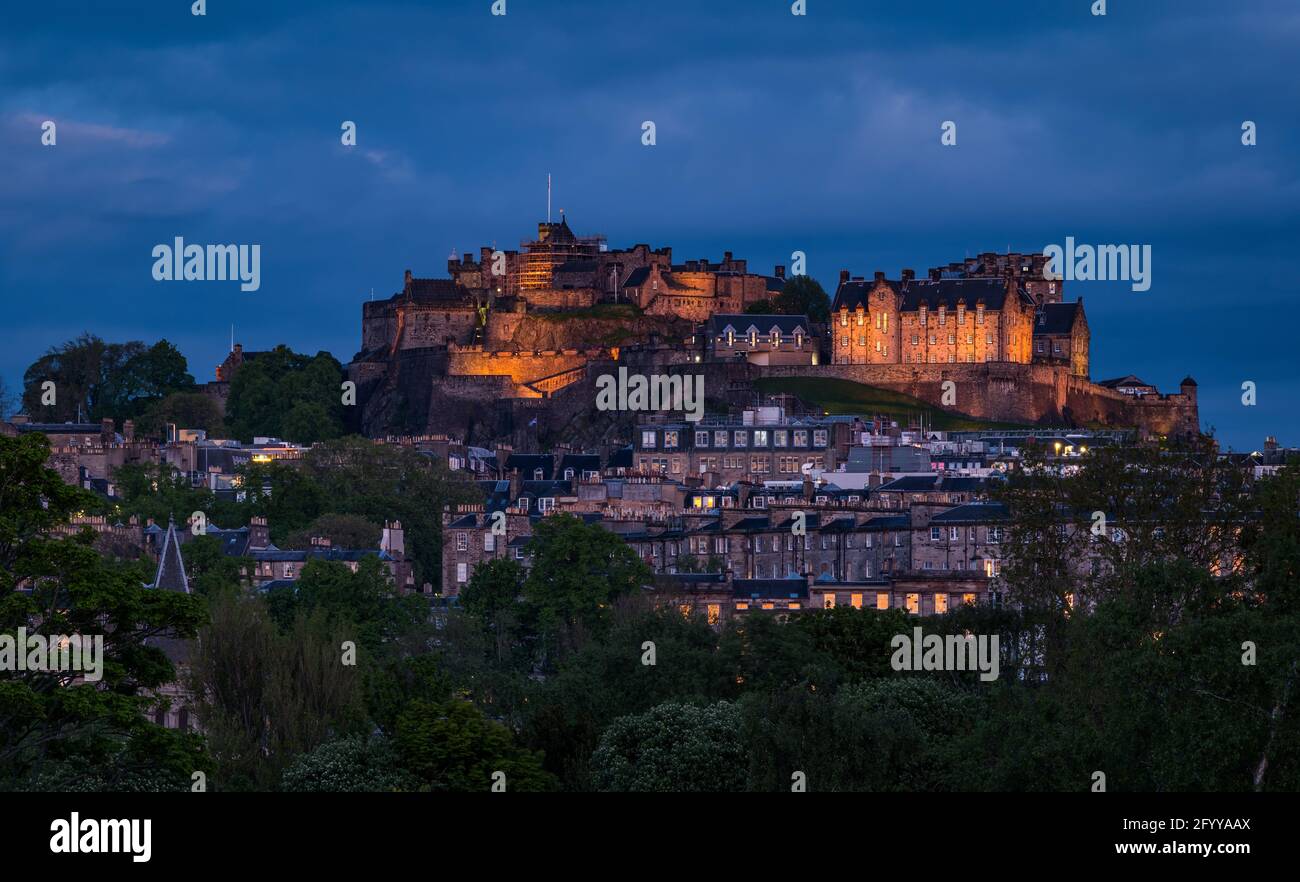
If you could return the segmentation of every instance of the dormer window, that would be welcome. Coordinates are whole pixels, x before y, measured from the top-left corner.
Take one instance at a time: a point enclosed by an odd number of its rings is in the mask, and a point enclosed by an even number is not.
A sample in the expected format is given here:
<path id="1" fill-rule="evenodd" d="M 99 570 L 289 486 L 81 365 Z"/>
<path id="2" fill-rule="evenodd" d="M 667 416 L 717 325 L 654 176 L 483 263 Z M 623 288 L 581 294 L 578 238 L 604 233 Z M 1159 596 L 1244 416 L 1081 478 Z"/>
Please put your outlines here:
<path id="1" fill-rule="evenodd" d="M 544 480 L 544 470 L 541 468 L 536 468 L 533 473 L 534 480 Z"/>

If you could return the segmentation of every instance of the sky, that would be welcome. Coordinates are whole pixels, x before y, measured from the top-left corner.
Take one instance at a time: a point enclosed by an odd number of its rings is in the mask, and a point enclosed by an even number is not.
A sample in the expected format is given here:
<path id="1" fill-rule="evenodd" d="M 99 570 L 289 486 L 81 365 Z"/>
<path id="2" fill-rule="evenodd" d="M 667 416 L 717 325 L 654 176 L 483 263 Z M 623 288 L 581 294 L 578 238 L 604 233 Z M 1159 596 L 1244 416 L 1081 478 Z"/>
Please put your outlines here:
<path id="1" fill-rule="evenodd" d="M 381 2 L 208 0 L 206 16 L 192 16 L 190 0 L 45 0 L 0 5 L 0 374 L 14 390 L 27 366 L 50 347 L 88 331 L 110 341 L 169 339 L 183 351 L 197 380 L 210 380 L 234 337 L 248 349 L 328 350 L 345 364 L 359 348 L 361 303 L 398 292 L 406 268 L 421 277 L 445 277 L 448 256 L 489 244 L 513 249 L 545 219 L 547 173 L 554 179 L 553 205 L 579 234 L 604 233 L 612 247 L 671 245 L 675 261 L 733 253 L 762 273 L 804 251 L 808 270 L 832 295 L 841 268 L 866 276 L 939 265 L 987 250 L 1036 250 L 1066 241 L 1151 245 L 1151 290 L 1136 293 L 1127 282 L 1067 282 L 1066 299 L 1085 298 L 1094 380 L 1133 374 L 1170 392 L 1189 374 L 1199 383 L 1202 425 L 1233 450 L 1259 450 L 1266 435 L 1300 445 L 1300 362 L 1292 309 L 1300 214 L 1300 4 L 1292 0 L 1108 0 L 1106 16 L 1092 15 L 1092 0 L 806 0 L 807 15 L 793 16 L 788 0 L 506 0 L 506 16 L 491 15 L 492 0 Z M 155 282 L 152 248 L 180 236 L 188 242 L 260 244 L 261 289 L 245 293 L 236 282 Z M 342 122 L 356 122 L 357 146 L 342 146 Z M 43 121 L 56 122 L 57 145 L 41 145 Z M 941 144 L 943 122 L 956 123 L 956 145 Z M 1242 144 L 1244 121 L 1255 122 L 1257 144 Z M 656 144 L 642 145 L 643 122 L 655 122 Z M 1256 384 L 1256 404 L 1243 405 L 1244 382 Z"/>

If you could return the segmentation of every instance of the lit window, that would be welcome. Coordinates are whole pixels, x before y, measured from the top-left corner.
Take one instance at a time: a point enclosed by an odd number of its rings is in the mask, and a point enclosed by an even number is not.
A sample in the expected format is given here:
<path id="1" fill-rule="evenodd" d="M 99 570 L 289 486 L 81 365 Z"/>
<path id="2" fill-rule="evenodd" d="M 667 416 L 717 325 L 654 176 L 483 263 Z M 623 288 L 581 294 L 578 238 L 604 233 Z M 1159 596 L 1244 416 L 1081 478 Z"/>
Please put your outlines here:
<path id="1" fill-rule="evenodd" d="M 863 595 L 860 593 L 853 593 L 851 596 L 851 606 L 856 609 L 860 609 L 863 604 Z"/>
<path id="2" fill-rule="evenodd" d="M 877 593 L 876 602 L 876 608 L 879 610 L 888 610 L 890 607 L 890 593 L 881 592 Z"/>
<path id="3" fill-rule="evenodd" d="M 946 613 L 948 610 L 948 595 L 945 593 L 936 593 L 934 596 L 934 603 L 935 613 L 938 614 Z"/>
<path id="4" fill-rule="evenodd" d="M 906 607 L 909 613 L 914 614 L 919 614 L 920 610 L 920 595 L 917 593 L 908 593 L 906 596 Z"/>

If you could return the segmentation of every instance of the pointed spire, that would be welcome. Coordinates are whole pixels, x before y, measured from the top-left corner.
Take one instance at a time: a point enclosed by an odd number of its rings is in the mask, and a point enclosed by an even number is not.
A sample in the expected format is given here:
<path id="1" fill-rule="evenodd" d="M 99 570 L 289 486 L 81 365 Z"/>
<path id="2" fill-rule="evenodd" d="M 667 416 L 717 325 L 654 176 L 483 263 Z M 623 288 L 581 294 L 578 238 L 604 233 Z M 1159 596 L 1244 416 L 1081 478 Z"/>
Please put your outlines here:
<path id="1" fill-rule="evenodd" d="M 180 548 L 180 541 L 176 533 L 174 517 L 169 513 L 169 521 L 154 583 L 150 586 L 157 589 L 175 591 L 187 594 L 191 593 Z"/>

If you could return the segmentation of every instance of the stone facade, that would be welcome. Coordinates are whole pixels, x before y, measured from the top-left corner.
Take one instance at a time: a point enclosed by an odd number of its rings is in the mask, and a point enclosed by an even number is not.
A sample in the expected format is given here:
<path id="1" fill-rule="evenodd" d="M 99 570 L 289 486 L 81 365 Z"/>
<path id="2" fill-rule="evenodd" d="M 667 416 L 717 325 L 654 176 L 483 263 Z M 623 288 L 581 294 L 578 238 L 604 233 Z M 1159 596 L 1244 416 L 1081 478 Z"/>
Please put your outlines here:
<path id="1" fill-rule="evenodd" d="M 1031 361 L 1034 306 L 1032 299 L 1014 280 L 980 279 L 938 279 L 916 280 L 910 270 L 904 270 L 901 280 L 891 281 L 878 271 L 873 282 L 847 276 L 844 270 L 832 306 L 832 356 L 834 364 L 963 364 L 993 362 L 1027 363 Z"/>

